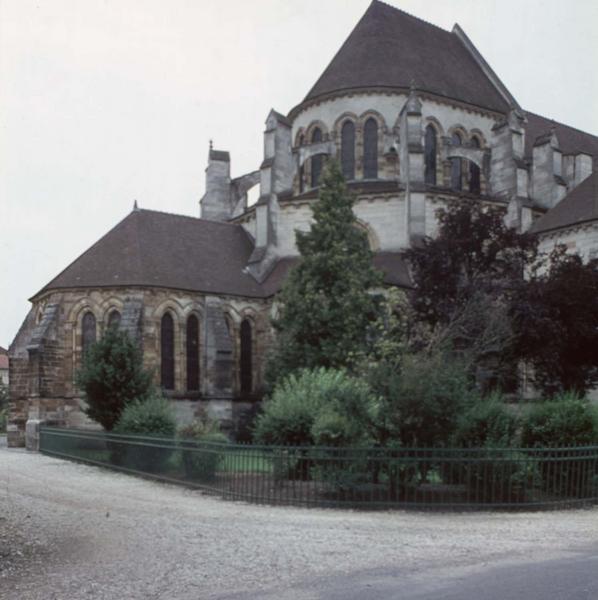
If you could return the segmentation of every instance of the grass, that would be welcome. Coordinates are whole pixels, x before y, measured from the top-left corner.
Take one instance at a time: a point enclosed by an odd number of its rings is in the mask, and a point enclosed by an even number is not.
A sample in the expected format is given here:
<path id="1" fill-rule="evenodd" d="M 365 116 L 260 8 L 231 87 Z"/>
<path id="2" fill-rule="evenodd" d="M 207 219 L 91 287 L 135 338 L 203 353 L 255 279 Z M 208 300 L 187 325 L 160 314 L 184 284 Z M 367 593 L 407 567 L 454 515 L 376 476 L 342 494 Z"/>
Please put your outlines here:
<path id="1" fill-rule="evenodd" d="M 225 455 L 221 470 L 229 473 L 240 472 L 248 472 L 271 473 L 273 469 L 272 466 L 272 458 L 264 456 L 263 452 L 256 450 L 237 450 L 228 451 Z"/>
<path id="2" fill-rule="evenodd" d="M 248 449 L 244 450 L 235 449 L 225 451 L 222 462 L 218 470 L 222 472 L 233 473 L 243 472 L 266 473 L 272 473 L 272 458 L 265 456 L 262 451 Z M 93 448 L 80 448 L 64 449 L 66 453 L 70 454 L 74 457 L 86 460 L 110 464 L 110 451 Z M 170 469 L 175 469 L 180 468 L 181 455 L 179 451 L 174 451 L 169 460 Z"/>

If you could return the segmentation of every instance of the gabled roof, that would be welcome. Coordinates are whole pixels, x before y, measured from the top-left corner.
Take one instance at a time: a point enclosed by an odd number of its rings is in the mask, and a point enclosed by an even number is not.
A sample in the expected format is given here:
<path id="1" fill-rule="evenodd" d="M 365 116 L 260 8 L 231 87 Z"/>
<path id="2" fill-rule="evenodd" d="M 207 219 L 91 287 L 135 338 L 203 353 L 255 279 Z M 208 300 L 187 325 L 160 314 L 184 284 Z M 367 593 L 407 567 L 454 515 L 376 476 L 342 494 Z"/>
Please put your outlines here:
<path id="1" fill-rule="evenodd" d="M 261 297 L 263 293 L 260 286 L 250 275 L 242 272 L 253 249 L 253 243 L 241 226 L 202 219 L 147 210 L 134 210 L 110 231 L 41 290 L 82 287 L 151 286 L 212 293 L 240 295 L 251 297 Z"/>
<path id="2" fill-rule="evenodd" d="M 262 285 L 244 270 L 255 247 L 253 242 L 241 225 L 225 223 L 149 210 L 134 210 L 42 289 L 36 296 L 46 291 L 72 288 L 131 287 L 159 287 L 205 293 L 230 295 L 254 298 L 266 298 L 279 292 L 288 271 L 297 259 L 280 259 Z M 408 271 L 400 253 L 380 253 L 374 257 L 374 265 L 385 272 L 385 283 L 402 286 L 410 285 Z"/>
<path id="3" fill-rule="evenodd" d="M 598 136 L 593 135 L 555 121 L 530 112 L 526 112 L 527 122 L 525 126 L 526 133 L 525 138 L 525 156 L 531 160 L 534 144 L 538 138 L 550 134 L 551 128 L 554 128 L 559 144 L 559 146 L 563 154 L 576 154 L 582 152 L 593 156 L 594 170 L 598 169 Z"/>
<path id="4" fill-rule="evenodd" d="M 309 101 L 338 91 L 378 88 L 408 88 L 413 84 L 417 89 L 503 113 L 509 108 L 504 98 L 456 34 L 442 29 L 377 0 L 373 0 L 368 9 L 304 100 Z"/>
<path id="5" fill-rule="evenodd" d="M 552 230 L 572 227 L 590 221 L 598 220 L 598 170 L 594 172 L 575 188 L 559 203 L 536 221 L 530 230 L 536 233 L 544 233 Z"/>

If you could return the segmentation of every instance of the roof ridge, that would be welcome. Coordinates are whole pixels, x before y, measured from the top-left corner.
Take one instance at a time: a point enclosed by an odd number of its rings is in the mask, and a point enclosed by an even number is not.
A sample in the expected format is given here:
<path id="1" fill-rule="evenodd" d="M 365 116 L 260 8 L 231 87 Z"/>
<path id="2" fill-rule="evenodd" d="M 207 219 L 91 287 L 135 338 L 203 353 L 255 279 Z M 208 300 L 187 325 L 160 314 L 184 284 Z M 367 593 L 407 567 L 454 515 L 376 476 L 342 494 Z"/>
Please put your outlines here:
<path id="1" fill-rule="evenodd" d="M 591 133 L 587 131 L 578 128 L 561 122 L 549 117 L 524 109 L 525 114 L 530 114 L 545 120 L 550 121 L 556 124 L 578 132 L 587 135 L 594 137 L 598 139 L 598 134 Z"/>
<path id="2" fill-rule="evenodd" d="M 454 35 L 452 31 L 443 28 L 431 22 L 419 17 L 412 14 L 404 10 L 394 6 L 382 0 L 372 0 L 372 4 L 377 3 L 392 9 L 414 19 L 426 24 L 439 30 L 445 33 L 450 35 Z"/>

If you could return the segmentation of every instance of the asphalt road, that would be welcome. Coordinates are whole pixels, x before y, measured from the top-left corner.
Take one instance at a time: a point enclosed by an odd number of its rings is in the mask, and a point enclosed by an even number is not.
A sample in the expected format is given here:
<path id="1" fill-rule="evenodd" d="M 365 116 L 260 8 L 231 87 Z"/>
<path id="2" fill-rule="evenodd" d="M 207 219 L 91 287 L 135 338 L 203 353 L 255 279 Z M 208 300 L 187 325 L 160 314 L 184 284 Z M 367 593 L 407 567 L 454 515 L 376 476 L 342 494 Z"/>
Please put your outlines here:
<path id="1" fill-rule="evenodd" d="M 343 576 L 326 577 L 307 582 L 297 582 L 293 587 L 283 586 L 264 590 L 258 597 L 252 592 L 219 596 L 220 600 L 271 600 L 283 598 L 287 600 L 527 600 L 598 600 L 598 544 L 595 552 L 582 552 L 568 558 L 502 566 L 489 565 L 479 568 L 424 569 L 417 575 L 398 569 L 365 571 Z"/>
<path id="2" fill-rule="evenodd" d="M 0 599 L 5 600 L 250 600 L 372 600 L 376 599 L 425 600 L 598 600 L 598 508 L 536 513 L 431 513 L 396 511 L 366 512 L 259 506 L 219 500 L 194 491 L 30 453 L 0 448 Z"/>

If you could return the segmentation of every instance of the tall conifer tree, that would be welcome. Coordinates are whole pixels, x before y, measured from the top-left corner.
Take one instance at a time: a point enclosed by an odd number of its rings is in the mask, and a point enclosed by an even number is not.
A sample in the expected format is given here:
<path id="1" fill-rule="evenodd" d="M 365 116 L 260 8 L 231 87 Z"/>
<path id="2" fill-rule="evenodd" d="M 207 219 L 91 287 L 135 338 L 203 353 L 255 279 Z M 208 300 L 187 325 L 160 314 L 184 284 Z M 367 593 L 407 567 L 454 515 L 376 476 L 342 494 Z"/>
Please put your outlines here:
<path id="1" fill-rule="evenodd" d="M 313 224 L 308 232 L 296 232 L 300 261 L 291 271 L 280 294 L 280 313 L 274 324 L 278 334 L 278 342 L 271 360 L 270 380 L 300 368 L 327 367 L 342 367 L 348 365 L 351 353 L 361 350 L 366 343 L 369 325 L 376 310 L 376 300 L 371 293 L 372 288 L 382 285 L 382 275 L 372 267 L 373 254 L 369 248 L 366 233 L 357 227 L 357 221 L 352 209 L 353 199 L 347 189 L 339 164 L 335 161 L 329 161 L 322 174 L 318 200 L 313 207 Z"/>

